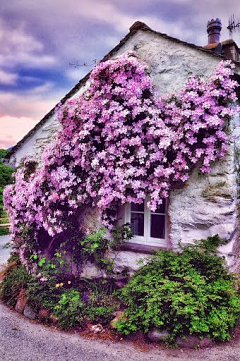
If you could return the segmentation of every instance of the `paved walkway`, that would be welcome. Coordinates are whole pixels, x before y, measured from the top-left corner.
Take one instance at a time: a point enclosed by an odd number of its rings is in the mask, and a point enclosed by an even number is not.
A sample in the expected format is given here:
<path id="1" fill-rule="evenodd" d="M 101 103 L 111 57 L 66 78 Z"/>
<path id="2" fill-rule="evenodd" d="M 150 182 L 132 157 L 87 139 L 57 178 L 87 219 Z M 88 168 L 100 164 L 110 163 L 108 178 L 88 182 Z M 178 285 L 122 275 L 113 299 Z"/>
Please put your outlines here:
<path id="1" fill-rule="evenodd" d="M 8 235 L 4 235 L 6 236 L 0 236 L 0 270 L 7 261 L 9 257 L 10 253 L 10 249 L 4 249 L 3 247 L 8 241 L 9 243 L 10 236 Z"/>
<path id="2" fill-rule="evenodd" d="M 113 343 L 109 341 L 94 340 L 81 337 L 77 334 L 66 333 L 59 331 L 52 327 L 47 327 L 27 319 L 8 308 L 0 302 L 0 361 L 7 361 L 89 361 L 121 361 L 125 360 L 130 361 L 200 361 L 204 360 L 211 361 L 240 361 L 240 340 L 235 340 L 230 343 L 203 350 L 181 350 L 153 348 L 148 351 L 143 352 L 137 349 L 133 343 L 125 341 Z"/>

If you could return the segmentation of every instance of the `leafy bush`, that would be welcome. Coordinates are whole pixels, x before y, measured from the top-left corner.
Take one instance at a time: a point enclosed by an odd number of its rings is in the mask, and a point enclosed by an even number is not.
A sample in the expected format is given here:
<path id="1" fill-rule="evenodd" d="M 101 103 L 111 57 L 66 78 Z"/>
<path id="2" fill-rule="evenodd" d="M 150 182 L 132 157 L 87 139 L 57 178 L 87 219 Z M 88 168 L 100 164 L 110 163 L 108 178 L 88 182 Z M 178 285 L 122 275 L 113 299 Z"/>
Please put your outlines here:
<path id="1" fill-rule="evenodd" d="M 107 257 L 107 252 L 111 249 L 115 250 L 119 248 L 125 241 L 129 240 L 132 236 L 132 231 L 131 231 L 128 223 L 121 226 L 116 226 L 112 229 L 111 236 L 107 235 L 107 229 L 103 228 L 96 229 L 96 231 L 86 236 L 81 239 L 76 240 L 73 248 L 74 260 L 76 264 L 84 264 L 84 262 L 89 261 L 95 263 L 99 269 L 104 269 L 108 274 L 112 274 L 114 262 Z"/>
<path id="2" fill-rule="evenodd" d="M 106 326 L 110 320 L 115 309 L 119 308 L 119 302 L 114 297 L 115 288 L 114 283 L 104 280 L 94 281 L 90 281 L 80 278 L 72 276 L 71 280 L 65 276 L 53 273 L 49 278 L 30 275 L 27 271 L 24 265 L 21 265 L 16 255 L 11 257 L 12 265 L 8 266 L 2 283 L 0 287 L 0 296 L 4 302 L 15 307 L 21 289 L 25 289 L 28 303 L 36 312 L 43 308 L 48 310 L 57 317 L 59 326 L 64 329 L 68 329 L 77 326 L 81 326 L 88 322 L 100 323 Z"/>
<path id="3" fill-rule="evenodd" d="M 111 282 L 106 280 L 101 281 L 97 282 L 89 281 L 87 288 L 85 285 L 85 290 L 83 294 L 83 298 L 85 301 L 85 309 L 84 313 L 86 319 L 96 322 L 100 323 L 103 325 L 107 325 L 112 318 L 113 312 L 120 307 L 119 300 L 115 296 L 115 286 Z"/>
<path id="4" fill-rule="evenodd" d="M 60 327 L 66 329 L 76 326 L 80 326 L 90 321 L 94 321 L 103 325 L 108 324 L 112 317 L 114 311 L 118 306 L 117 301 L 113 298 L 112 289 L 101 288 L 105 285 L 93 281 L 92 282 L 82 283 L 82 286 L 77 289 L 72 289 L 68 290 L 62 294 L 60 299 L 54 308 L 53 312 L 57 316 Z"/>
<path id="5" fill-rule="evenodd" d="M 60 327 L 66 329 L 92 322 L 107 325 L 116 309 L 120 309 L 121 303 L 126 306 L 125 315 L 117 324 L 118 331 L 127 334 L 141 330 L 147 332 L 152 327 L 167 330 L 170 334 L 169 340 L 173 342 L 177 336 L 186 336 L 190 334 L 209 337 L 214 340 L 228 340 L 239 316 L 240 304 L 235 280 L 233 275 L 228 272 L 223 259 L 217 256 L 216 249 L 222 242 L 216 236 L 200 241 L 198 245 L 184 247 L 181 253 L 175 253 L 171 251 L 161 251 L 149 260 L 148 264 L 137 271 L 125 288 L 119 292 L 121 301 L 116 297 L 114 281 L 104 280 L 92 281 L 77 277 L 56 273 L 52 261 L 48 263 L 42 259 L 38 260 L 42 265 L 42 274 L 30 275 L 24 266 L 20 264 L 18 256 L 13 254 L 10 260 L 11 264 L 6 272 L 0 288 L 2 299 L 11 306 L 15 305 L 21 289 L 25 288 L 29 304 L 37 311 L 42 308 L 46 308 L 57 317 Z M 44 268 L 48 270 L 48 274 L 44 274 Z"/>
<path id="6" fill-rule="evenodd" d="M 81 268 L 85 262 L 89 261 L 95 263 L 100 269 L 104 269 L 108 272 L 112 272 L 112 261 L 105 257 L 107 251 L 111 245 L 111 243 L 106 235 L 107 230 L 104 228 L 100 228 L 95 231 L 89 234 L 84 237 L 80 238 L 79 235 L 76 235 L 73 240 L 73 245 L 71 251 L 73 257 L 73 261 Z"/>
<path id="7" fill-rule="evenodd" d="M 58 303 L 55 307 L 54 309 L 54 313 L 58 318 L 59 325 L 63 328 L 66 329 L 70 328 L 74 326 L 79 322 L 81 322 L 82 318 L 82 312 L 84 307 L 84 303 L 82 299 L 82 295 L 80 295 L 79 291 L 73 289 L 65 293 L 63 293 Z"/>
<path id="8" fill-rule="evenodd" d="M 126 319 L 118 322 L 117 329 L 122 333 L 127 334 L 141 330 L 147 332 L 153 326 L 159 329 L 166 329 L 170 334 L 170 340 L 174 341 L 176 337 L 192 334 L 209 337 L 214 340 L 228 340 L 239 316 L 240 308 L 239 298 L 236 290 L 234 276 L 230 274 L 225 267 L 224 260 L 216 255 L 215 251 L 220 242 L 219 238 L 215 236 L 201 241 L 199 246 L 186 246 L 180 254 L 172 251 L 160 251 L 144 266 L 136 273 L 122 291 L 122 299 L 127 307 L 125 311 Z"/>
<path id="9" fill-rule="evenodd" d="M 59 300 L 63 291 L 61 290 L 63 289 L 57 289 L 56 286 L 57 282 L 56 277 L 52 277 L 46 282 L 41 282 L 38 278 L 33 276 L 29 281 L 27 287 L 27 294 L 28 302 L 31 306 L 36 312 L 40 310 L 42 308 L 52 311 Z"/>
<path id="10" fill-rule="evenodd" d="M 10 265 L 0 286 L 0 295 L 3 301 L 10 305 L 11 306 L 15 306 L 17 299 L 22 288 L 26 289 L 31 277 L 26 270 L 27 269 L 23 266 L 15 262 L 11 265 Z"/>

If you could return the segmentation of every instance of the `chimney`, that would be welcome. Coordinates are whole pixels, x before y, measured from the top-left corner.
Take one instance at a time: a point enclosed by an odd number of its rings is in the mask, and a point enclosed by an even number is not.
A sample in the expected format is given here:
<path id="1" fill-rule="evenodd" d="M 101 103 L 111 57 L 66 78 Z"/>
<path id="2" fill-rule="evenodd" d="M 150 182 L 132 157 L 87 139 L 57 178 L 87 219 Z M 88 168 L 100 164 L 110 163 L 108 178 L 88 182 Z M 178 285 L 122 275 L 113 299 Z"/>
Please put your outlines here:
<path id="1" fill-rule="evenodd" d="M 208 44 L 217 43 L 221 42 L 220 41 L 220 35 L 222 27 L 221 20 L 217 18 L 215 20 L 213 19 L 209 21 L 208 22 L 207 26 L 208 38 Z"/>

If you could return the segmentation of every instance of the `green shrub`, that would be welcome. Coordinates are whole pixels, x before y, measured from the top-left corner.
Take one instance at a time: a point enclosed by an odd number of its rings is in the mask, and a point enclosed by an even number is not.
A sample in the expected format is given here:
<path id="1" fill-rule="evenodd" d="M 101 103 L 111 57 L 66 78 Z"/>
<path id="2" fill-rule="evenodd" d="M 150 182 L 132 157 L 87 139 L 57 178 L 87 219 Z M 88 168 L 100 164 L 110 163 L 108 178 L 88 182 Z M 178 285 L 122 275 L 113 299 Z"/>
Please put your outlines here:
<path id="1" fill-rule="evenodd" d="M 81 326 L 90 321 L 94 321 L 96 323 L 100 323 L 103 325 L 107 325 L 112 318 L 115 308 L 118 308 L 118 304 L 113 295 L 114 291 L 109 286 L 108 290 L 103 284 L 92 281 L 84 282 L 83 279 L 81 284 L 79 284 L 78 289 L 74 288 L 66 291 L 62 294 L 60 299 L 53 309 L 53 313 L 57 316 L 60 327 L 64 329 L 68 329 L 77 326 Z"/>
<path id="2" fill-rule="evenodd" d="M 63 329 L 68 329 L 75 326 L 82 321 L 82 313 L 84 307 L 84 303 L 82 299 L 82 295 L 77 290 L 73 289 L 74 290 L 70 290 L 65 293 L 63 293 L 59 301 L 55 307 L 54 310 L 54 314 L 57 316 L 59 324 Z"/>
<path id="3" fill-rule="evenodd" d="M 175 253 L 171 251 L 161 251 L 137 272 L 121 292 L 121 297 L 126 307 L 125 314 L 127 319 L 117 322 L 117 328 L 119 332 L 127 334 L 141 330 L 146 333 L 152 326 L 167 330 L 170 334 L 170 340 L 174 342 L 177 336 L 186 336 L 190 334 L 209 337 L 214 340 L 228 340 L 239 316 L 240 308 L 239 298 L 235 286 L 234 276 L 229 273 L 224 264 L 224 260 L 216 255 L 215 251 L 220 242 L 219 238 L 215 236 L 201 241 L 199 246 L 190 246 L 183 248 L 182 253 Z"/>
<path id="4" fill-rule="evenodd" d="M 27 294 L 28 302 L 31 306 L 36 312 L 40 310 L 42 308 L 52 311 L 59 300 L 63 291 L 62 289 L 57 289 L 56 286 L 57 282 L 55 278 L 54 277 L 50 278 L 47 282 L 42 282 L 36 277 L 31 277 L 31 278 L 28 283 L 27 288 Z"/>
<path id="5" fill-rule="evenodd" d="M 27 289 L 27 286 L 31 278 L 31 277 L 26 270 L 27 269 L 23 266 L 18 264 L 13 266 L 8 269 L 2 282 L 0 286 L 0 295 L 3 301 L 10 305 L 11 306 L 15 306 L 19 293 L 22 288 Z"/>
<path id="6" fill-rule="evenodd" d="M 128 223 L 121 226 L 115 226 L 111 232 L 111 236 L 110 238 L 106 228 L 101 228 L 97 229 L 93 232 L 85 236 L 79 238 L 78 234 L 71 239 L 61 245 L 66 245 L 72 241 L 74 241 L 73 244 L 74 244 L 70 252 L 72 255 L 74 263 L 80 265 L 80 266 L 89 261 L 94 263 L 100 269 L 105 270 L 108 274 L 112 274 L 114 262 L 107 256 L 109 249 L 116 250 L 126 241 L 132 237 L 132 233 L 129 227 Z"/>
<path id="7" fill-rule="evenodd" d="M 72 277 L 55 274 L 48 275 L 48 278 L 29 274 L 24 266 L 20 264 L 18 256 L 13 254 L 10 259 L 13 265 L 9 265 L 0 287 L 0 295 L 4 302 L 14 307 L 22 288 L 25 289 L 28 303 L 36 312 L 43 308 L 48 310 L 55 315 L 58 319 L 59 326 L 64 329 L 68 329 L 77 326 L 81 326 L 88 322 L 100 323 L 106 326 L 111 319 L 114 310 L 119 307 L 118 301 L 114 297 L 115 288 L 114 283 L 106 280 L 92 281 L 72 276 Z"/>
<path id="8" fill-rule="evenodd" d="M 22 288 L 25 289 L 28 302 L 33 308 L 36 312 L 41 308 L 46 308 L 50 310 L 53 310 L 61 295 L 63 291 L 62 289 L 57 289 L 56 286 L 58 279 L 54 277 L 49 278 L 47 282 L 41 282 L 36 275 L 32 275 L 26 270 L 25 266 L 20 263 L 18 255 L 13 253 L 10 257 L 8 266 L 4 274 L 3 280 L 0 286 L 0 296 L 4 302 L 12 306 L 15 306 L 17 299 Z"/>
<path id="9" fill-rule="evenodd" d="M 85 306 L 84 313 L 85 319 L 93 321 L 97 323 L 101 323 L 103 325 L 107 325 L 112 318 L 114 311 L 119 308 L 119 302 L 115 296 L 115 288 L 110 281 L 103 280 L 98 282 L 96 281 L 92 281 L 88 282 L 88 286 L 84 288 L 83 294 L 83 298 L 85 302 Z"/>

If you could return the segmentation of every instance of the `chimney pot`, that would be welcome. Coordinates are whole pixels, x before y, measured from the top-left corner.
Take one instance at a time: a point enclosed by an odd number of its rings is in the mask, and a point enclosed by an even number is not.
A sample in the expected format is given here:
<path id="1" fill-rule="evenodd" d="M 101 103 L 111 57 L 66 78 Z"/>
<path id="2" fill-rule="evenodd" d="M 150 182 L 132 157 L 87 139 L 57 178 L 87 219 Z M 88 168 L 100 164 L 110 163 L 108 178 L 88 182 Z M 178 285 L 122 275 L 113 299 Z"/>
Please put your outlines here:
<path id="1" fill-rule="evenodd" d="M 214 19 L 211 19 L 207 24 L 208 40 L 208 44 L 217 43 L 221 42 L 220 41 L 220 35 L 222 27 L 221 20 L 218 18 Z"/>

